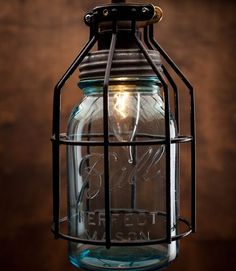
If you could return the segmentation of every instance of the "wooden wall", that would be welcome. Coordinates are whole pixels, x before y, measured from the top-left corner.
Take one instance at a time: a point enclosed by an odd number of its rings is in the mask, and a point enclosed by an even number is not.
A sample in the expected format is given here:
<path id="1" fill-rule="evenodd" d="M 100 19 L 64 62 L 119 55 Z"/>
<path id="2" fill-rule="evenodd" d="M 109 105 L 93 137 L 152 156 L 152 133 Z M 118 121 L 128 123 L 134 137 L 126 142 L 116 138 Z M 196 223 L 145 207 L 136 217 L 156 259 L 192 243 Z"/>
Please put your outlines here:
<path id="1" fill-rule="evenodd" d="M 8 271 L 58 271 L 73 270 L 67 260 L 67 247 L 65 241 L 54 241 L 50 232 L 51 214 L 51 148 L 49 139 L 51 131 L 52 95 L 53 86 L 87 39 L 87 29 L 83 23 L 82 16 L 86 10 L 104 1 L 92 0 L 83 1 L 73 0 L 10 0 L 0 2 L 0 179 L 1 183 L 0 202 L 1 221 L 0 226 L 0 262 L 1 270 Z M 198 157 L 197 161 L 198 179 L 198 233 L 181 242 L 181 254 L 168 270 L 178 271 L 211 271 L 234 270 L 236 255 L 235 247 L 236 237 L 235 201 L 236 189 L 235 163 L 236 157 L 235 129 L 236 125 L 235 88 L 235 16 L 236 6 L 234 1 L 172 0 L 153 1 L 154 5 L 158 3 L 163 8 L 165 17 L 158 27 L 158 39 L 165 49 L 171 54 L 178 64 L 189 77 L 196 89 Z M 65 104 L 66 111 L 70 108 L 71 98 Z"/>

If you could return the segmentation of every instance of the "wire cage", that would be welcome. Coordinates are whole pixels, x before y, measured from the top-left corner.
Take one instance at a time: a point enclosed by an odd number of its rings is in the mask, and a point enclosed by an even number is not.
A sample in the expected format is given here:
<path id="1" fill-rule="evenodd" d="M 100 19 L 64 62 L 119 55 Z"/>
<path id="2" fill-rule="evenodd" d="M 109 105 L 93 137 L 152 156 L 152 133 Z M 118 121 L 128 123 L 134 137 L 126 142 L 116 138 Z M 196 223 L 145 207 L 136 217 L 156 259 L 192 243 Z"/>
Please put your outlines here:
<path id="1" fill-rule="evenodd" d="M 97 7 L 85 15 L 85 22 L 90 28 L 90 39 L 57 84 L 54 91 L 53 110 L 52 146 L 53 164 L 53 223 L 52 230 L 56 238 L 60 238 L 79 243 L 98 245 L 103 245 L 109 248 L 112 246 L 130 246 L 147 245 L 165 243 L 170 243 L 188 235 L 196 230 L 196 176 L 195 165 L 196 161 L 195 138 L 195 106 L 193 88 L 189 81 L 154 38 L 154 23 L 160 19 L 160 15 L 155 7 L 150 4 L 146 5 L 124 4 L 116 3 L 121 1 L 113 1 L 113 4 L 104 6 Z M 131 242 L 116 242 L 111 239 L 111 217 L 109 177 L 109 148 L 112 146 L 121 146 L 158 145 L 165 145 L 166 157 L 165 163 L 166 165 L 166 213 L 160 214 L 166 217 L 166 233 L 165 238 L 154 240 L 146 240 Z M 163 88 L 165 109 L 165 136 L 162 138 L 150 138 L 150 140 L 138 141 L 114 142 L 109 140 L 108 121 L 108 90 L 113 59 L 116 48 L 117 35 L 119 32 L 119 21 L 130 22 L 130 33 L 133 37 L 137 46 L 160 81 Z M 60 225 L 68 219 L 60 217 L 60 149 L 61 145 L 86 146 L 99 146 L 103 147 L 104 155 L 104 187 L 105 207 L 105 240 L 86 240 L 61 232 Z M 103 88 L 103 140 L 95 141 L 80 141 L 70 140 L 66 138 L 65 134 L 61 133 L 61 92 L 65 83 L 78 67 L 97 42 L 100 34 L 100 24 L 110 22 L 112 30 L 112 35 L 104 79 Z M 191 147 L 191 221 L 178 217 L 178 223 L 185 224 L 187 230 L 173 236 L 171 233 L 171 215 L 172 201 L 170 173 L 171 169 L 171 145 L 175 144 L 178 146 L 190 141 Z M 180 131 L 180 114 L 179 89 L 166 66 L 162 64 L 163 73 L 161 73 L 150 55 L 148 50 L 157 50 L 171 69 L 183 82 L 190 97 L 190 135 L 182 135 Z M 177 136 L 171 139 L 170 130 L 170 91 L 173 91 L 175 116 L 177 127 Z M 142 40 L 136 31 L 138 27 L 143 27 L 143 38 Z"/>

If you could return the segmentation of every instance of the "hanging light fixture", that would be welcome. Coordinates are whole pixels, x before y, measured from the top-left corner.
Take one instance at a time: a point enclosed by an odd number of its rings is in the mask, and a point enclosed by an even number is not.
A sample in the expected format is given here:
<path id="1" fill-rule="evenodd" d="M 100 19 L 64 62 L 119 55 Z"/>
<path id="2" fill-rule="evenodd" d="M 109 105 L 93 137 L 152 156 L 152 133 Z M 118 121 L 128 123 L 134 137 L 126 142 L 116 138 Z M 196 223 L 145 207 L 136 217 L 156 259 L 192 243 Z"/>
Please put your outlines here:
<path id="1" fill-rule="evenodd" d="M 123 1 L 114 1 L 110 4 L 97 7 L 85 15 L 85 22 L 90 28 L 90 39 L 55 87 L 54 97 L 52 146 L 53 146 L 53 230 L 55 238 L 62 238 L 69 241 L 69 259 L 74 266 L 87 270 L 158 270 L 168 265 L 178 255 L 179 239 L 195 231 L 196 226 L 195 211 L 195 129 L 193 88 L 187 79 L 154 38 L 153 24 L 161 20 L 162 16 L 161 9 L 150 4 L 128 4 Z M 69 119 L 67 132 L 63 134 L 60 130 L 61 91 L 64 84 L 78 67 L 80 71 L 80 80 L 79 85 L 85 95 L 82 103 L 74 108 Z M 179 178 L 180 159 L 179 154 L 179 145 L 190 142 L 191 168 L 191 216 L 190 221 L 180 217 Z M 180 123 L 178 87 L 172 76 L 173 72 L 182 80 L 190 96 L 190 136 L 181 134 Z M 60 145 L 67 145 L 67 167 L 68 213 L 65 218 L 61 218 L 60 213 Z M 68 223 L 68 233 L 61 232 L 61 223 Z M 173 71 L 171 74 L 161 62 L 161 56 Z M 170 96 L 174 97 L 174 112 L 171 112 Z M 97 51 L 90 52 L 97 42 L 98 46 Z M 185 225 L 186 230 L 180 232 L 181 224 Z"/>

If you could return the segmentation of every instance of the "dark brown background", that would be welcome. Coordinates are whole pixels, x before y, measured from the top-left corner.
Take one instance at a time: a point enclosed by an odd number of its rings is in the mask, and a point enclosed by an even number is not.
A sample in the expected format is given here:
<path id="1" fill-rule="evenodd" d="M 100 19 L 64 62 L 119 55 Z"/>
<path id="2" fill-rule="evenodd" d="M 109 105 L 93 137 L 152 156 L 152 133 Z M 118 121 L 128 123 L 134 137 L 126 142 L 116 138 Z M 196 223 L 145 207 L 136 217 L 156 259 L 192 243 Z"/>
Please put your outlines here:
<path id="1" fill-rule="evenodd" d="M 1 212 L 0 235 L 0 270 L 35 271 L 62 271 L 75 269 L 67 262 L 67 248 L 65 241 L 54 241 L 50 232 L 51 214 L 51 150 L 50 141 L 52 93 L 53 86 L 87 39 L 87 29 L 83 23 L 82 16 L 87 9 L 104 1 L 52 0 L 11 0 L 0 2 L 0 75 L 1 79 L 0 100 L 0 167 L 1 189 L 0 204 Z M 198 141 L 198 233 L 181 242 L 181 254 L 168 270 L 190 271 L 235 270 L 236 260 L 235 244 L 236 240 L 235 198 L 236 192 L 235 164 L 236 158 L 235 130 L 236 120 L 235 95 L 235 20 L 236 6 L 234 1 L 187 1 L 161 0 L 152 2 L 163 7 L 165 18 L 159 25 L 158 36 L 159 41 L 188 75 L 196 90 Z"/>

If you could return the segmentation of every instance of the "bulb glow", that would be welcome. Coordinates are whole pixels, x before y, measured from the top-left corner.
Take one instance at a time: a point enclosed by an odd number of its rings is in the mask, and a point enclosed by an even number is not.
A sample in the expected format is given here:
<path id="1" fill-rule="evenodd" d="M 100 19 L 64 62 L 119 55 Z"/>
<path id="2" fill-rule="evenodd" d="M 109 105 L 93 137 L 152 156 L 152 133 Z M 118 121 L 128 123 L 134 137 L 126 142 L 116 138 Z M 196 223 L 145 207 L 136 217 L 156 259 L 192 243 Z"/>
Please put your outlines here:
<path id="1" fill-rule="evenodd" d="M 114 97 L 115 101 L 114 108 L 120 117 L 121 119 L 125 119 L 128 115 L 128 106 L 129 96 L 130 96 L 128 92 L 123 92 L 121 93 L 115 94 Z"/>

